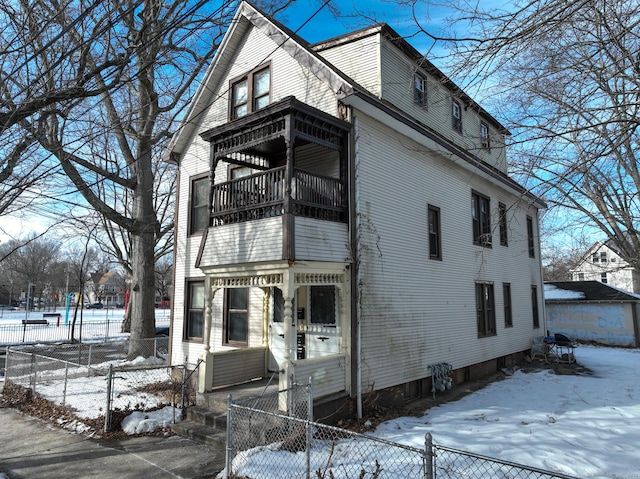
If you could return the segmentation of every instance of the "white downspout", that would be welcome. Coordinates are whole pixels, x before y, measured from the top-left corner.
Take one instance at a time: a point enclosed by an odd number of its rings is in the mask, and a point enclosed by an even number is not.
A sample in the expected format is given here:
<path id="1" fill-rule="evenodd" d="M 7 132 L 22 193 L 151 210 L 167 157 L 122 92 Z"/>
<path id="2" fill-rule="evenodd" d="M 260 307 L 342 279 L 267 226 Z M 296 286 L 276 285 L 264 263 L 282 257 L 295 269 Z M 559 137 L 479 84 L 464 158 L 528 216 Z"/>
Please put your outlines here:
<path id="1" fill-rule="evenodd" d="M 361 319 L 361 313 L 359 301 L 360 295 L 358 292 L 358 302 L 356 305 L 356 333 L 357 343 L 356 358 L 357 364 L 356 368 L 357 406 L 357 415 L 358 419 L 362 419 L 363 415 L 362 394 L 362 342 Z M 356 269 L 356 283 L 355 288 L 358 289 L 360 271 L 358 266 L 359 262 L 359 257 L 358 246 L 360 226 L 358 185 L 357 181 L 353 181 L 354 188 L 355 206 L 356 245 L 354 245 L 354 266 Z M 359 150 L 359 123 L 356 116 L 353 120 L 354 152 L 354 170 L 351 174 L 355 175 L 358 169 L 359 157 L 358 148 Z"/>

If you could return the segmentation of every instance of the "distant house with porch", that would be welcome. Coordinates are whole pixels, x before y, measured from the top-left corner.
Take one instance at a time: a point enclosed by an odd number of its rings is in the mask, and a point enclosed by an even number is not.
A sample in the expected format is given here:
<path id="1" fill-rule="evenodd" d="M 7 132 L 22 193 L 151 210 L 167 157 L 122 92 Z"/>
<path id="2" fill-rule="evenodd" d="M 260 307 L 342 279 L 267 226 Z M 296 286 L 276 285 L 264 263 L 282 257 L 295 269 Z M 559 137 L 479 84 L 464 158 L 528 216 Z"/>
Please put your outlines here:
<path id="1" fill-rule="evenodd" d="M 203 360 L 199 370 L 200 392 L 277 372 L 281 389 L 313 377 L 315 398 L 330 398 L 360 414 L 363 394 L 381 390 L 402 398 L 430 393 L 431 365 L 444 362 L 453 366 L 455 382 L 461 382 L 511 363 L 530 349 L 532 339 L 545 330 L 537 212 L 545 204 L 507 176 L 506 129 L 387 25 L 378 25 L 312 45 L 251 5 L 243 1 L 166 155 L 179 166 L 170 360 L 178 364 Z"/>
<path id="2" fill-rule="evenodd" d="M 578 264 L 571 271 L 573 281 L 598 281 L 632 293 L 640 293 L 640 276 L 637 270 L 621 257 L 618 250 L 611 240 L 604 242 L 596 242 L 587 250 Z"/>
<path id="3" fill-rule="evenodd" d="M 124 295 L 125 283 L 123 278 L 119 273 L 112 271 L 107 272 L 101 272 L 90 274 L 91 281 L 87 285 L 87 291 L 86 295 L 89 299 L 88 303 L 101 303 L 106 307 L 114 307 L 124 302 Z"/>
<path id="4" fill-rule="evenodd" d="M 572 282 L 545 282 L 545 296 L 547 320 L 547 327 L 551 334 L 558 333 L 564 334 L 575 340 L 593 342 L 614 346 L 640 347 L 640 327 L 639 312 L 640 296 L 619 289 L 597 281 L 576 281 Z"/>

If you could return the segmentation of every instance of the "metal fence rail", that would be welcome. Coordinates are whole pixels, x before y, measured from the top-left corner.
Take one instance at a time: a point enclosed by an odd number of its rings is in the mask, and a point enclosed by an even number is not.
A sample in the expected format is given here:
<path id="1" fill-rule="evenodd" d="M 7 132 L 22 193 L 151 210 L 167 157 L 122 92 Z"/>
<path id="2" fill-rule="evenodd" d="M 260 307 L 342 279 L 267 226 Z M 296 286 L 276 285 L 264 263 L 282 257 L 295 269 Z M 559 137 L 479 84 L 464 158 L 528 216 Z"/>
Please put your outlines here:
<path id="1" fill-rule="evenodd" d="M 497 477 L 515 479 L 520 478 L 525 479 L 577 479 L 564 474 L 518 464 L 451 448 L 438 445 L 433 445 L 434 454 L 435 478 L 474 478 Z"/>
<path id="2" fill-rule="evenodd" d="M 8 348 L 6 360 L 5 393 L 13 391 L 17 395 L 39 396 L 74 414 L 80 421 L 85 420 L 94 426 L 99 424 L 106 431 L 114 429 L 124 417 L 134 411 L 150 411 L 170 404 L 181 409 L 195 403 L 196 376 L 193 372 L 198 366 L 167 366 L 166 361 L 156 349 L 166 338 L 147 339 L 149 351 L 156 351 L 155 359 L 147 359 L 144 365 L 124 363 L 128 348 L 126 342 L 113 342 L 35 347 Z"/>
<path id="3" fill-rule="evenodd" d="M 301 392 L 312 396 L 312 387 L 297 387 L 294 394 L 288 395 L 283 391 L 258 399 L 235 402 L 230 397 L 228 406 L 226 467 L 223 474 L 225 478 L 248 477 L 255 479 L 316 478 L 321 479 L 382 478 L 405 479 L 483 479 L 496 477 L 514 479 L 577 479 L 570 476 L 441 446 L 434 444 L 430 434 L 426 434 L 423 448 L 409 446 L 312 421 L 312 402 L 305 408 Z M 295 398 L 287 403 L 286 396 Z"/>

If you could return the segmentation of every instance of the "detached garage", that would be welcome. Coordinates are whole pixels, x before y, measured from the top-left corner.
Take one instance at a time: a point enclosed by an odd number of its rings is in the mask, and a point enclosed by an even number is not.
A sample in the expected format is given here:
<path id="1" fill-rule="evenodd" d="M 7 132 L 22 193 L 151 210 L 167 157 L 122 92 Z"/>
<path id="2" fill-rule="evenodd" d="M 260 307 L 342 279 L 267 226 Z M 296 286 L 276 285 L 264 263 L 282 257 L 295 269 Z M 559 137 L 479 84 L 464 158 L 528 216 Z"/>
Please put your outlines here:
<path id="1" fill-rule="evenodd" d="M 638 317 L 638 306 L 640 296 L 626 292 L 597 281 L 577 281 L 573 282 L 547 282 L 544 287 L 547 322 L 550 334 L 561 333 L 579 341 L 590 341 L 613 346 L 640 347 L 640 325 Z"/>

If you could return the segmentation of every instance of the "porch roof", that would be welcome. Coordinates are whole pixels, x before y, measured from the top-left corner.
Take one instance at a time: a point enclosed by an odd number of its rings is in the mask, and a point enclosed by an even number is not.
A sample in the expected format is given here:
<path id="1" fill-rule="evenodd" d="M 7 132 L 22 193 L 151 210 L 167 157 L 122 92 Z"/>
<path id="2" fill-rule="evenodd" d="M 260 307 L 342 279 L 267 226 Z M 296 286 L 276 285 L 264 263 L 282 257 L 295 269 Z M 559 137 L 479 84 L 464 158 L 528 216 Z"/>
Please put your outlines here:
<path id="1" fill-rule="evenodd" d="M 282 153 L 286 145 L 286 140 L 290 138 L 299 143 L 314 143 L 333 150 L 342 150 L 345 144 L 343 140 L 351 129 L 351 124 L 347 122 L 299 101 L 295 97 L 291 96 L 254 113 L 216 127 L 201 133 L 203 139 L 213 144 L 213 152 L 216 157 L 223 157 L 236 153 L 242 153 L 263 158 L 269 158 Z"/>

